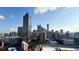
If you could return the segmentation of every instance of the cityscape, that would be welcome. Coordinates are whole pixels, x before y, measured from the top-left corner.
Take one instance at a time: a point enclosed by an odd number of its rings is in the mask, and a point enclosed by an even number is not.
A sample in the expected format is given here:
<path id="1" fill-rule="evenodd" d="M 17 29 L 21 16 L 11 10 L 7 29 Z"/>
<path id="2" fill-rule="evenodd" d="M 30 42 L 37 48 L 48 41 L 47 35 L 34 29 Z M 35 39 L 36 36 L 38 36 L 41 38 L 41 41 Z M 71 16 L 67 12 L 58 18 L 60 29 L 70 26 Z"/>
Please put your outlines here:
<path id="1" fill-rule="evenodd" d="M 0 51 L 79 51 L 79 29 L 78 29 L 79 27 L 77 23 L 78 23 L 79 15 L 78 16 L 79 12 L 79 8 L 70 8 L 62 7 L 58 8 L 53 7 L 49 8 L 51 7 L 46 8 L 28 7 L 15 7 L 17 8 L 13 7 L 0 7 L 0 26 L 1 24 L 0 31 Z M 6 20 L 6 23 L 4 19 L 6 18 L 4 16 L 6 15 L 8 16 L 6 16 L 7 18 L 10 13 L 10 17 Z M 33 13 L 32 9 L 34 9 L 35 16 Z M 53 19 L 57 19 L 55 20 L 50 20 L 53 16 Z M 52 23 L 54 27 L 50 27 L 52 26 Z M 43 20 L 39 20 L 40 19 L 45 19 Z M 12 14 L 13 12 L 14 14 Z M 13 15 L 15 14 L 15 16 Z M 5 15 L 3 16 L 1 15 Z M 36 18 L 37 20 L 35 20 Z M 67 20 L 68 18 L 68 22 Z M 75 20 L 76 19 L 78 20 Z"/>

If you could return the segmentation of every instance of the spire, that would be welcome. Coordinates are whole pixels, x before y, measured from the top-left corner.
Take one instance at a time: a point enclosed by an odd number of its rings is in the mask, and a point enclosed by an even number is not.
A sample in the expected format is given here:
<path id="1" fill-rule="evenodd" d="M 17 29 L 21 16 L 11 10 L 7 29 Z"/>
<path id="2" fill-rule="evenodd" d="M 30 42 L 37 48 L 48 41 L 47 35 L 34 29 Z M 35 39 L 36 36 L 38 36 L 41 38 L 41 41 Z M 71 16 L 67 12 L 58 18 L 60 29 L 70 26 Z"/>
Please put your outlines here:
<path id="1" fill-rule="evenodd" d="M 30 15 L 28 13 L 27 11 L 27 15 Z"/>
<path id="2" fill-rule="evenodd" d="M 30 15 L 29 14 L 28 11 L 25 15 L 26 16 Z"/>

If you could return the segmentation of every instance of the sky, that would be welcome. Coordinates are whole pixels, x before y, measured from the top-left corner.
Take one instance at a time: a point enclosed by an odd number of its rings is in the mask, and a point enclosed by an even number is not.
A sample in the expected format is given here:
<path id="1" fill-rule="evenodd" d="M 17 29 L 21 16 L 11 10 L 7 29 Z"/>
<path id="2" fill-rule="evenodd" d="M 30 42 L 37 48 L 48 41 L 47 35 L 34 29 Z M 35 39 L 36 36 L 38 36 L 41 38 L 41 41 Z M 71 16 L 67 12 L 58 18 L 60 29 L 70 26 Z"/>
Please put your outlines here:
<path id="1" fill-rule="evenodd" d="M 65 33 L 66 31 L 75 32 L 79 32 L 79 7 L 0 7 L 0 33 L 8 33 L 12 31 L 17 31 L 17 28 L 21 26 L 23 26 L 23 17 L 28 11 L 29 14 L 32 18 L 32 30 L 35 29 L 37 29 L 37 25 L 41 25 L 42 27 L 46 28 L 46 25 L 49 24 L 49 26 L 50 30 L 54 29 L 52 30 L 58 30 L 63 29 Z"/>

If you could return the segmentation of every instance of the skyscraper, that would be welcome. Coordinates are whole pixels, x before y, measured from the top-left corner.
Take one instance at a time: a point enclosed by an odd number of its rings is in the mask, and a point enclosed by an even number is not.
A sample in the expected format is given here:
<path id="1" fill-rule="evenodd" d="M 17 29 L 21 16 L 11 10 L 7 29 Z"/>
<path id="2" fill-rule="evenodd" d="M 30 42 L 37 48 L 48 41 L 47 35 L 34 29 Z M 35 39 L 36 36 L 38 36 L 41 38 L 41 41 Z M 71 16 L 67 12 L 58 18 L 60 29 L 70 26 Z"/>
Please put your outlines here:
<path id="1" fill-rule="evenodd" d="M 38 25 L 37 27 L 37 31 L 40 32 L 42 31 L 42 29 L 41 25 Z"/>
<path id="2" fill-rule="evenodd" d="M 49 31 L 49 24 L 47 24 L 47 31 Z"/>
<path id="3" fill-rule="evenodd" d="M 32 26 L 31 21 L 31 17 L 28 13 L 27 11 L 27 15 L 26 13 L 23 17 L 23 22 L 24 34 L 25 41 L 28 42 L 31 38 L 31 28 Z"/>
<path id="4" fill-rule="evenodd" d="M 18 36 L 23 39 L 24 39 L 24 28 L 22 27 L 18 27 Z"/>
<path id="5" fill-rule="evenodd" d="M 60 29 L 60 33 L 63 34 L 63 29 Z"/>

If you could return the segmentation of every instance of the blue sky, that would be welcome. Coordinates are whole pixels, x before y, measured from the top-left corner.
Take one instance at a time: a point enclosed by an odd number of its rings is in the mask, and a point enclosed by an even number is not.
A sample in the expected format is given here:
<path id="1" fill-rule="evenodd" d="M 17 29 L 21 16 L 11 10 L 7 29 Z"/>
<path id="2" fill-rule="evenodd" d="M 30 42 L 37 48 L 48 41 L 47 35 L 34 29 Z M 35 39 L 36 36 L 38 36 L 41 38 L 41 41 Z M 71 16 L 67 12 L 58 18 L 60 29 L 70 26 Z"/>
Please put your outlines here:
<path id="1" fill-rule="evenodd" d="M 16 31 L 17 29 L 17 27 L 22 26 L 23 26 L 23 17 L 28 11 L 32 18 L 32 29 L 37 29 L 37 25 L 41 25 L 45 28 L 46 28 L 46 24 L 49 24 L 50 28 L 51 31 L 51 29 L 58 30 L 63 29 L 64 31 L 64 32 L 68 30 L 68 31 L 73 32 L 78 32 L 79 30 L 79 8 L 77 7 L 67 7 L 69 8 L 65 7 L 50 7 L 52 8 L 48 7 L 50 8 L 44 7 L 40 8 L 36 7 L 11 7 L 13 8 L 9 7 L 2 7 L 4 8 L 0 7 L 0 33 L 8 32 L 12 31 Z"/>

